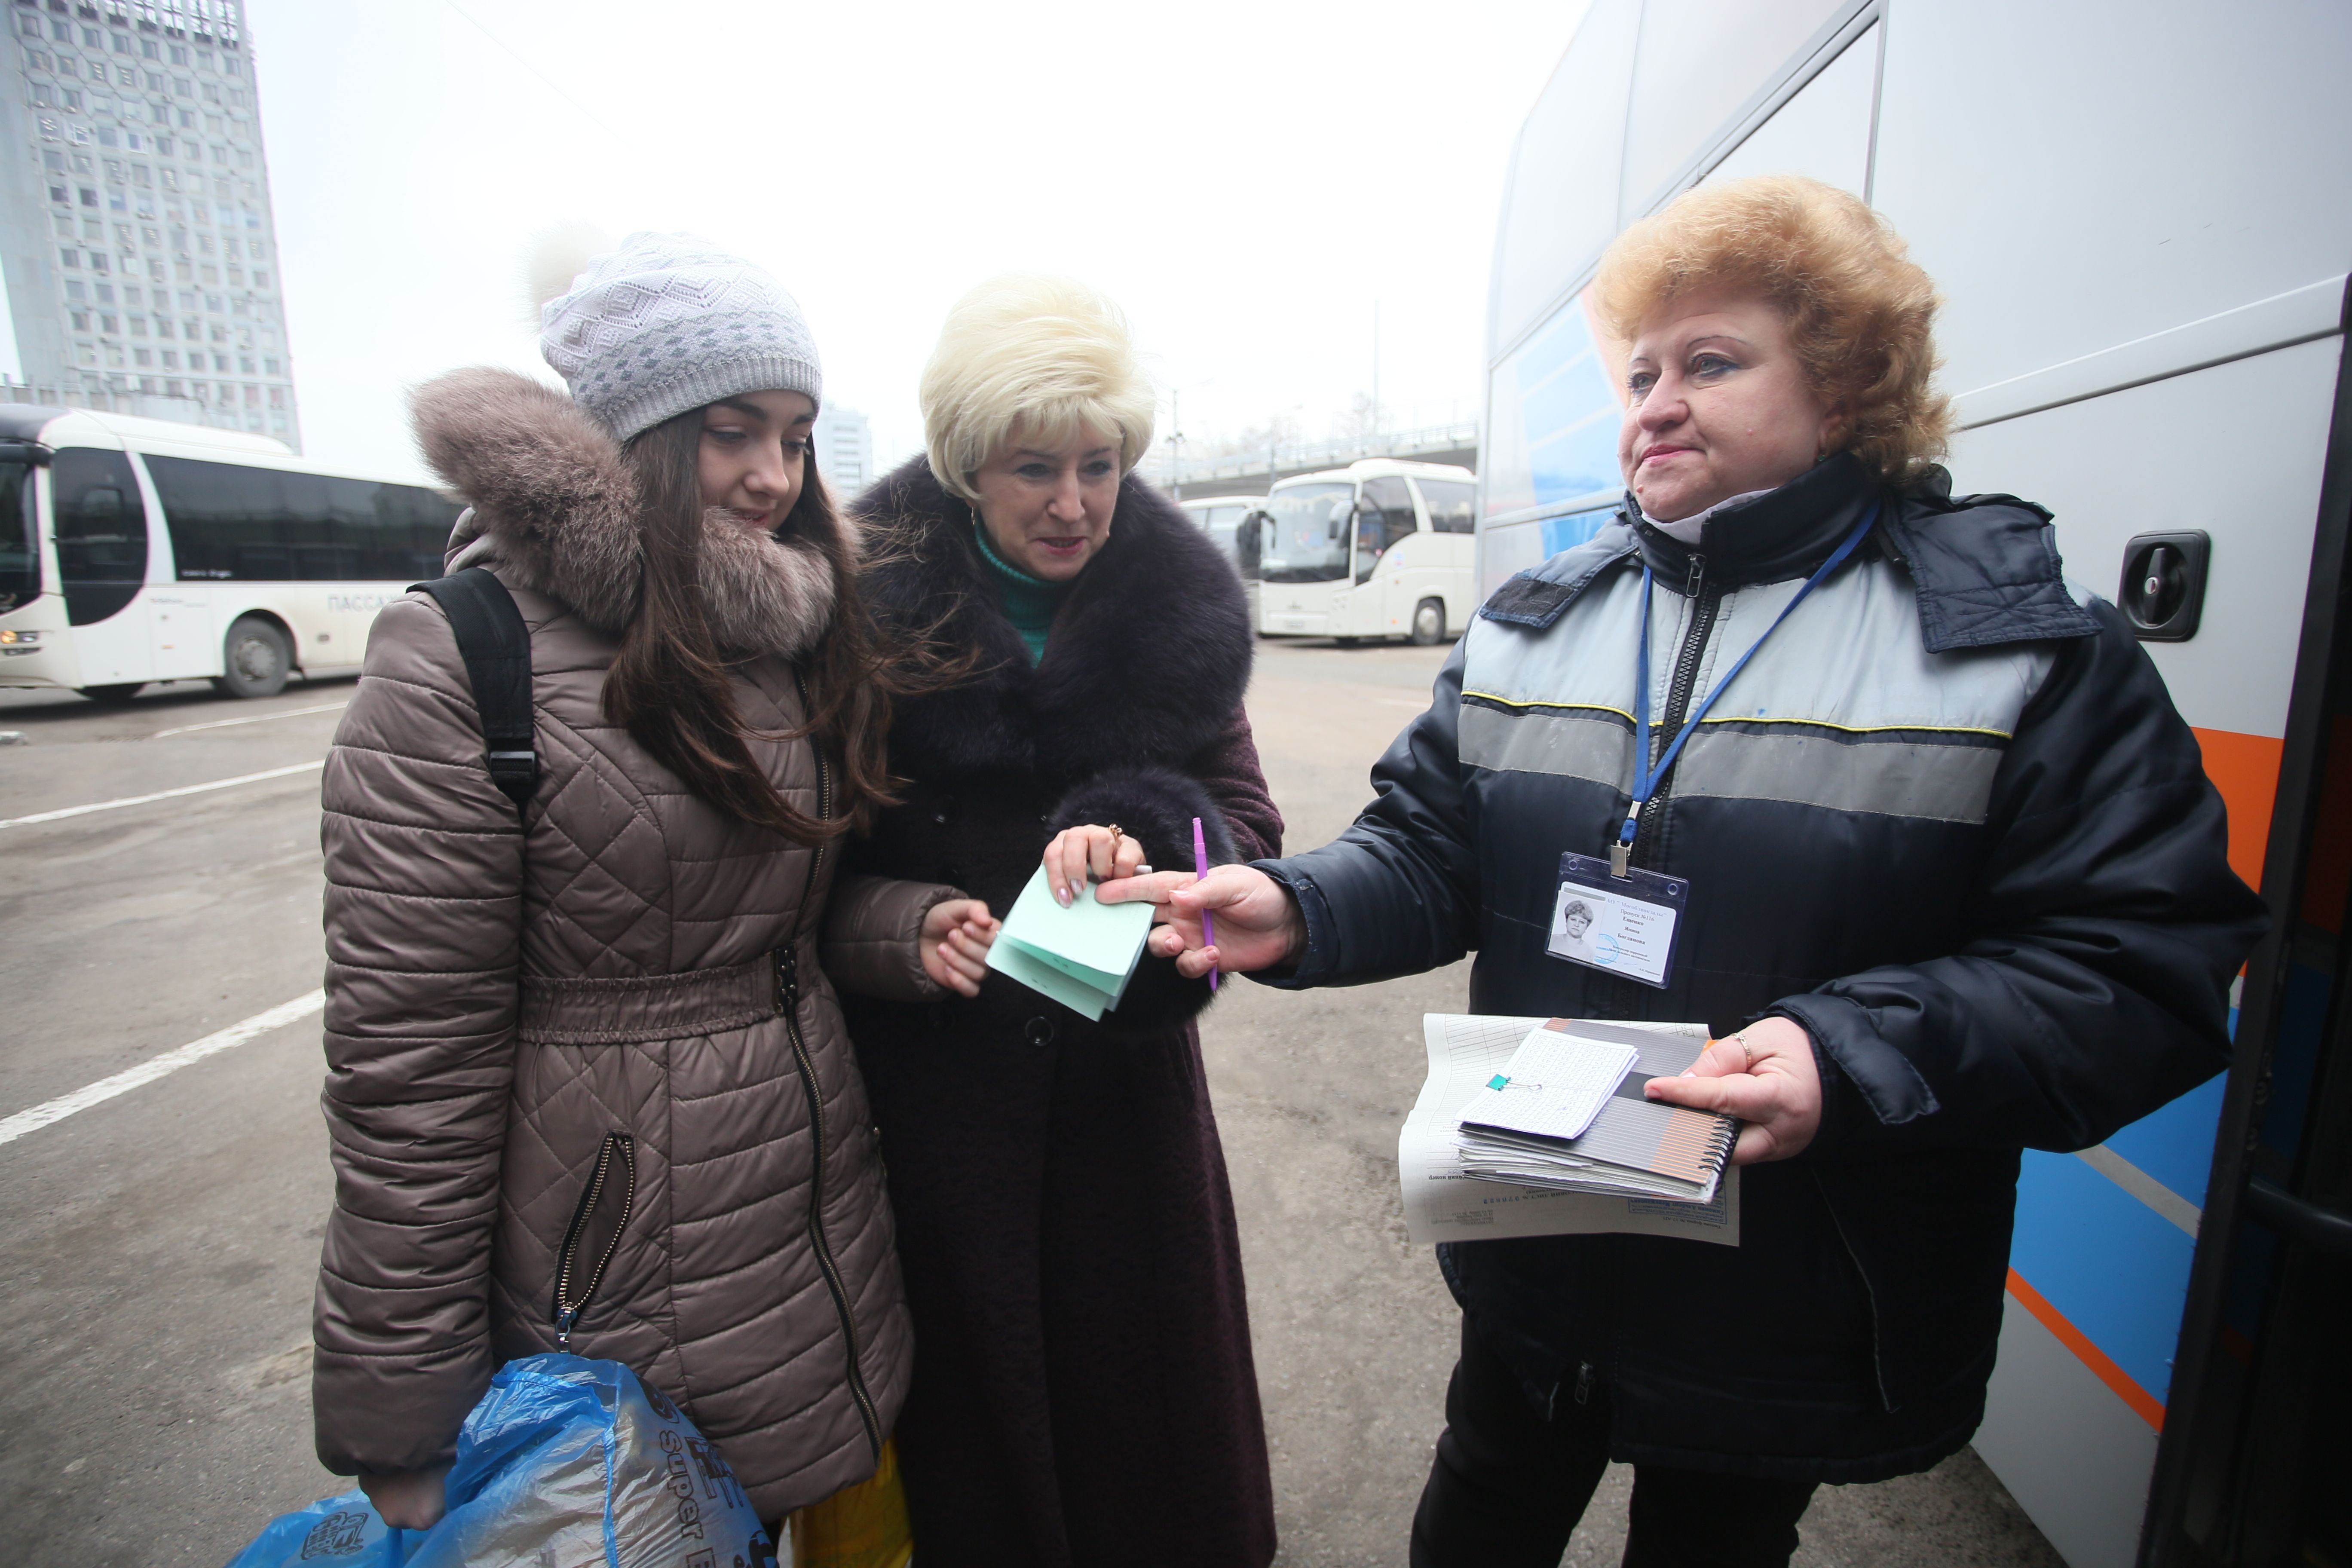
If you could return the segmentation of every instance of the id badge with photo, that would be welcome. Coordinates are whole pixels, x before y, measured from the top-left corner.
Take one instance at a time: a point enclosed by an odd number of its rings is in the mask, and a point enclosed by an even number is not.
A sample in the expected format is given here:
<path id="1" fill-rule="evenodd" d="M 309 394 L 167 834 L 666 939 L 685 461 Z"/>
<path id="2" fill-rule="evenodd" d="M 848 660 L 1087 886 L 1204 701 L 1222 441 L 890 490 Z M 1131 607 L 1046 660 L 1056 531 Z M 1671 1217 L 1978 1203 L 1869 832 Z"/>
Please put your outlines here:
<path id="1" fill-rule="evenodd" d="M 1663 989 L 1668 983 L 1681 917 L 1686 911 L 1689 880 L 1634 868 L 1622 878 L 1612 875 L 1606 859 L 1567 852 L 1560 857 L 1560 880 L 1547 951 L 1553 956 Z"/>

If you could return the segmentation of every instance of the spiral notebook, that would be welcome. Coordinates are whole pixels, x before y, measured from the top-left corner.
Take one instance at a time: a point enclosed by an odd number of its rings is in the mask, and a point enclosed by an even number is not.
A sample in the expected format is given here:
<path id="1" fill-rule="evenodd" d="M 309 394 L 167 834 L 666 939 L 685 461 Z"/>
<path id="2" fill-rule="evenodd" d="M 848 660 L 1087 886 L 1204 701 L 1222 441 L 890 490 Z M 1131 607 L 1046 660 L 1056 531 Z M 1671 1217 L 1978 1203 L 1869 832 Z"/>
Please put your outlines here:
<path id="1" fill-rule="evenodd" d="M 1705 1043 L 1606 1023 L 1554 1018 L 1537 1026 L 1462 1113 L 1455 1146 L 1464 1173 L 1475 1178 L 1554 1189 L 1705 1203 L 1712 1198 L 1738 1130 L 1733 1117 L 1649 1100 L 1643 1089 L 1652 1077 L 1677 1075 L 1696 1060 Z M 1515 1075 L 1541 1075 L 1533 1092 L 1515 1092 Z"/>
<path id="2" fill-rule="evenodd" d="M 1569 1234 L 1633 1233 L 1738 1247 L 1741 1240 L 1740 1168 L 1723 1163 L 1738 1125 L 1731 1119 L 1649 1102 L 1640 1089 L 1649 1077 L 1679 1073 L 1697 1058 L 1709 1035 L 1704 1025 L 1550 1020 L 1538 1017 L 1430 1014 L 1423 1018 L 1429 1075 L 1399 1137 L 1399 1169 L 1409 1237 L 1414 1244 Z M 1557 1022 L 1601 1046 L 1633 1049 L 1633 1059 L 1580 1137 L 1514 1144 L 1511 1133 L 1478 1134 L 1466 1152 L 1463 1111 L 1497 1075 L 1507 1077 L 1531 1033 Z"/>

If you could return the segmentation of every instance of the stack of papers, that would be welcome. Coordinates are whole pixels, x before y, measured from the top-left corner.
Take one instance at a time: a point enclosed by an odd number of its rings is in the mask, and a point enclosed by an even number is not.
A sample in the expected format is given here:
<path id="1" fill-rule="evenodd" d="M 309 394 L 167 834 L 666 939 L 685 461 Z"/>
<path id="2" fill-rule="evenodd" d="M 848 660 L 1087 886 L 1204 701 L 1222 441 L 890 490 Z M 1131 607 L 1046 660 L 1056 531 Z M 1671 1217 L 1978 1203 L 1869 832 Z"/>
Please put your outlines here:
<path id="1" fill-rule="evenodd" d="M 988 953 L 987 965 L 1094 1021 L 1118 1003 L 1139 961 L 1152 921 L 1153 906 L 1147 902 L 1106 905 L 1097 901 L 1091 884 L 1066 909 L 1053 898 L 1042 865 L 1021 892 Z"/>
<path id="2" fill-rule="evenodd" d="M 1712 1199 L 1738 1129 L 1734 1118 L 1648 1100 L 1642 1089 L 1650 1078 L 1681 1071 L 1695 1059 L 1706 1043 L 1668 1045 L 1618 1024 L 1551 1019 L 1528 1031 L 1510 1059 L 1460 1110 L 1456 1151 L 1464 1173 L 1475 1178 L 1556 1190 L 1702 1203 Z"/>
<path id="3" fill-rule="evenodd" d="M 1428 1079 L 1400 1135 L 1399 1166 L 1409 1238 L 1415 1244 L 1550 1235 L 1620 1233 L 1677 1237 L 1736 1246 L 1740 1240 L 1739 1171 L 1724 1163 L 1737 1123 L 1728 1118 L 1654 1103 L 1641 1098 L 1641 1084 L 1650 1077 L 1678 1074 L 1695 1061 L 1709 1036 L 1705 1025 L 1557 1021 L 1539 1018 L 1432 1014 L 1423 1017 Z M 1575 1138 L 1521 1131 L 1506 1123 L 1530 1120 L 1507 1105 L 1512 1091 L 1489 1088 L 1496 1076 L 1507 1079 L 1520 1050 L 1538 1030 L 1570 1038 L 1538 1043 L 1543 1049 L 1595 1046 L 1633 1055 Z M 1546 1086 L 1517 1096 L 1532 1110 L 1539 1092 L 1564 1128 L 1609 1070 L 1605 1058 L 1592 1057 L 1584 1070 L 1551 1081 L 1531 1073 L 1520 1079 Z M 1695 1135 L 1698 1160 L 1684 1158 Z"/>

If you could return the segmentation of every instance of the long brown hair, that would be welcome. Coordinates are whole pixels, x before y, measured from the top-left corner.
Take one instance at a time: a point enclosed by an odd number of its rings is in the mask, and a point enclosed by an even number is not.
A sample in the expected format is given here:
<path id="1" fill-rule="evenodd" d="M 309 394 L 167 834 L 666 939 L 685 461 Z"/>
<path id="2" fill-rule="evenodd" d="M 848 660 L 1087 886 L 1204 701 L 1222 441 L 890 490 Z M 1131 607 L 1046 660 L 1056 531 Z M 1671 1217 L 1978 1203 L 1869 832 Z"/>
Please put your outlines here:
<path id="1" fill-rule="evenodd" d="M 878 810 L 899 802 L 886 756 L 892 698 L 913 689 L 858 590 L 856 552 L 809 452 L 803 451 L 803 489 L 777 534 L 817 552 L 832 572 L 835 597 L 830 626 L 798 662 L 807 721 L 786 738 L 811 737 L 835 772 L 830 809 L 821 817 L 801 812 L 785 800 L 752 756 L 748 741 L 756 731 L 744 724 L 706 613 L 698 572 L 706 514 L 698 467 L 704 411 L 698 407 L 652 426 L 623 447 L 641 489 L 645 573 L 640 603 L 604 685 L 603 710 L 705 802 L 740 820 L 769 827 L 796 842 L 814 847 L 868 826 Z"/>

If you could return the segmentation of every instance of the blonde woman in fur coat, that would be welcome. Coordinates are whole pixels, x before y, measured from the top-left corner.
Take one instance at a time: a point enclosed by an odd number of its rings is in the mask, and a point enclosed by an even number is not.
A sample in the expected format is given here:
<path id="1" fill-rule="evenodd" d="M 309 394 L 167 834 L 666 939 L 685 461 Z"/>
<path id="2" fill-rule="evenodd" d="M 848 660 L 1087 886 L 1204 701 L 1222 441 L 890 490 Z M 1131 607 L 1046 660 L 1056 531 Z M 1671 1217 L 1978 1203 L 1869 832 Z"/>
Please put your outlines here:
<path id="1" fill-rule="evenodd" d="M 856 536 L 827 502 L 807 451 L 821 384 L 798 307 L 761 271 L 683 235 L 635 235 L 545 310 L 545 351 L 572 395 L 503 370 L 458 371 L 414 395 L 418 440 L 436 472 L 468 501 L 449 566 L 486 565 L 513 595 L 530 635 L 539 784 L 520 810 L 491 783 L 475 699 L 448 621 L 433 597 L 414 593 L 383 610 L 324 774 L 329 1075 L 324 1096 L 338 1185 L 317 1295 L 314 1401 L 319 1454 L 331 1471 L 357 1474 L 388 1522 L 420 1529 L 436 1521 L 458 1427 L 501 1361 L 555 1348 L 623 1362 L 688 1411 L 770 1521 L 872 1475 L 908 1384 L 910 1335 L 871 1116 L 824 962 L 908 1001 L 975 993 L 992 922 L 952 888 L 837 875 L 841 837 L 888 800 L 881 744 L 889 680 L 855 585 Z"/>

